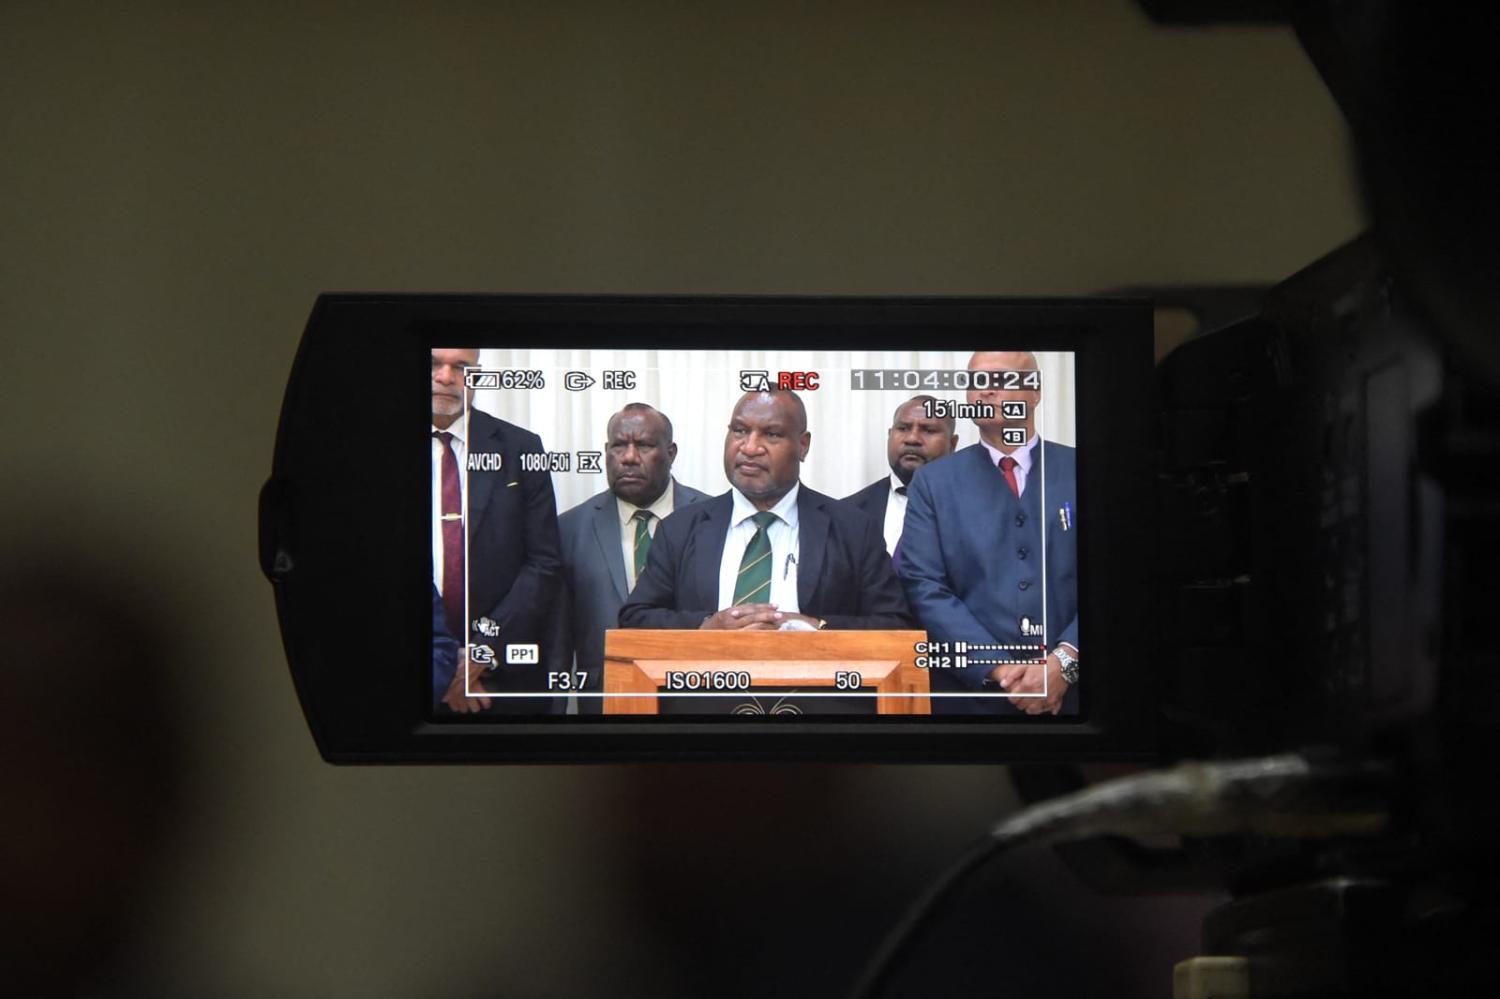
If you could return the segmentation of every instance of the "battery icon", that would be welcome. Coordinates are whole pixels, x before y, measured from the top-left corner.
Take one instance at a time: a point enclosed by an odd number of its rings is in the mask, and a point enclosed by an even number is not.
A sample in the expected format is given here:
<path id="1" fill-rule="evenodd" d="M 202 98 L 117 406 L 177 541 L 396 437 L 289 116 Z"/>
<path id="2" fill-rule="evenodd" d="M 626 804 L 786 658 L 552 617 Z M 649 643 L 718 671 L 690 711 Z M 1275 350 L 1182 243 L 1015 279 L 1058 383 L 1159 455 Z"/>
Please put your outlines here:
<path id="1" fill-rule="evenodd" d="M 467 387 L 471 389 L 499 389 L 499 375 L 495 372 L 467 372 L 466 377 Z"/>

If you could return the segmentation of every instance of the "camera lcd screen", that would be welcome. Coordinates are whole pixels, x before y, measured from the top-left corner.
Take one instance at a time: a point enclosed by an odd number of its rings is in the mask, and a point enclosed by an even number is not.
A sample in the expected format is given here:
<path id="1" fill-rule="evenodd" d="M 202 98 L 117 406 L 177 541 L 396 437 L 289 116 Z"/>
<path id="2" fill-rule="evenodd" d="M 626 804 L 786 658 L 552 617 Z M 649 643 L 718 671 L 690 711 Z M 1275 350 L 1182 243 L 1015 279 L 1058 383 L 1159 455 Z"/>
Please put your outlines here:
<path id="1" fill-rule="evenodd" d="M 432 644 L 430 720 L 649 722 L 664 718 L 727 723 L 801 716 L 869 721 L 1079 719 L 1085 708 L 1087 643 L 1079 638 L 1080 518 L 1074 352 L 1008 349 L 908 350 L 432 348 L 430 464 Z"/>
<path id="2" fill-rule="evenodd" d="M 1156 531 L 1151 306 L 1141 300 L 992 298 L 325 294 L 316 303 L 287 384 L 270 477 L 260 495 L 260 563 L 273 587 L 291 675 L 318 750 L 330 761 L 591 761 L 703 759 L 998 760 L 1138 758 L 1154 747 L 1163 630 L 1151 575 L 1162 554 Z"/>

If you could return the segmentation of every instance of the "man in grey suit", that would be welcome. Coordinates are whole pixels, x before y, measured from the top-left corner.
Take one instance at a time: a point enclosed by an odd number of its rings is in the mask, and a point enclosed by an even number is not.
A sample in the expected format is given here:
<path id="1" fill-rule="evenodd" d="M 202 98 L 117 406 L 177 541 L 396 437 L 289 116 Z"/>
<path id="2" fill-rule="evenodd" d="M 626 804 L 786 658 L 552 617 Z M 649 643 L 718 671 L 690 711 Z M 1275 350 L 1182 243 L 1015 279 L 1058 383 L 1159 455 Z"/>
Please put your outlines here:
<path id="1" fill-rule="evenodd" d="M 550 668 L 573 672 L 573 690 L 592 696 L 602 692 L 604 630 L 617 627 L 618 612 L 643 568 L 658 524 L 669 514 L 705 498 L 705 494 L 677 482 L 670 474 L 677 452 L 670 419 L 645 403 L 631 403 L 612 416 L 607 425 L 605 468 L 608 488 L 559 516 L 564 583 L 549 657 Z M 578 697 L 579 714 L 599 714 L 602 710 L 602 698 L 595 696 Z"/>

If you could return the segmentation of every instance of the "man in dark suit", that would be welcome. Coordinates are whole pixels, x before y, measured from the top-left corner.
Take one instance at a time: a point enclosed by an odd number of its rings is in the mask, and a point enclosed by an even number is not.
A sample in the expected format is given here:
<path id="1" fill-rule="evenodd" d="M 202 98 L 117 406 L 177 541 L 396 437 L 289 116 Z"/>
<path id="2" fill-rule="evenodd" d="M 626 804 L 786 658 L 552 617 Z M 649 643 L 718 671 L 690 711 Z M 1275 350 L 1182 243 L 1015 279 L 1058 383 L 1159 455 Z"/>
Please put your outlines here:
<path id="1" fill-rule="evenodd" d="M 1042 390 L 1036 360 L 1029 352 L 978 352 L 970 359 L 970 372 L 1020 372 L 1016 389 L 1005 390 L 1006 377 L 988 374 L 991 388 L 968 390 L 968 403 L 991 407 L 990 414 L 975 419 L 982 442 L 920 469 L 912 479 L 898 569 L 911 606 L 933 641 L 1002 647 L 969 651 L 965 669 L 933 669 L 930 682 L 934 693 L 992 694 L 988 697 L 934 697 L 935 713 L 1076 713 L 1079 658 L 1077 610 L 1076 481 L 1074 448 L 1040 439 L 1034 427 Z M 1005 418 L 1002 402 L 1024 402 L 1024 418 Z"/>
<path id="2" fill-rule="evenodd" d="M 861 510 L 881 525 L 888 552 L 894 554 L 902 532 L 907 502 L 908 487 L 915 472 L 925 464 L 951 454 L 956 448 L 958 440 L 953 415 L 928 416 L 928 403 L 935 404 L 939 401 L 930 395 L 918 395 L 897 406 L 887 438 L 887 454 L 890 474 L 846 498 L 846 502 Z"/>
<path id="3" fill-rule="evenodd" d="M 911 627 L 912 619 L 876 523 L 858 511 L 800 484 L 800 466 L 811 447 L 804 406 L 794 392 L 747 392 L 735 406 L 725 439 L 724 467 L 732 490 L 677 512 L 663 522 L 654 539 L 644 571 L 620 613 L 620 626 L 632 628 L 723 629 L 875 629 Z"/>
<path id="4" fill-rule="evenodd" d="M 545 451 L 538 435 L 468 406 L 467 422 L 461 419 L 473 390 L 464 388 L 464 367 L 478 365 L 477 349 L 434 349 L 432 353 L 433 578 L 440 592 L 450 633 L 468 649 L 439 703 L 442 709 L 464 714 L 477 709 L 522 714 L 549 713 L 562 710 L 559 698 L 478 698 L 465 696 L 465 687 L 471 693 L 531 693 L 545 690 L 545 671 L 539 663 L 511 666 L 506 664 L 506 645 L 542 645 L 546 637 L 549 611 L 557 595 L 560 567 L 555 498 L 549 473 L 523 470 L 521 455 Z M 468 572 L 467 616 L 464 605 L 464 572 Z"/>
<path id="5" fill-rule="evenodd" d="M 461 651 L 456 641 L 447 630 L 446 615 L 441 597 L 434 584 L 432 588 L 433 616 L 432 621 L 432 664 L 433 704 L 439 704 L 453 679 Z M 475 708 L 483 706 L 476 701 Z"/>
<path id="6" fill-rule="evenodd" d="M 550 651 L 554 668 L 583 674 L 583 684 L 573 686 L 582 695 L 598 695 L 602 690 L 604 630 L 618 627 L 619 611 L 645 565 L 656 531 L 664 518 L 707 497 L 703 493 L 677 482 L 670 472 L 678 452 L 670 419 L 649 405 L 633 402 L 609 418 L 604 462 L 608 488 L 559 516 L 564 586 Z M 599 714 L 603 708 L 600 696 L 582 696 L 578 700 L 579 714 Z"/>

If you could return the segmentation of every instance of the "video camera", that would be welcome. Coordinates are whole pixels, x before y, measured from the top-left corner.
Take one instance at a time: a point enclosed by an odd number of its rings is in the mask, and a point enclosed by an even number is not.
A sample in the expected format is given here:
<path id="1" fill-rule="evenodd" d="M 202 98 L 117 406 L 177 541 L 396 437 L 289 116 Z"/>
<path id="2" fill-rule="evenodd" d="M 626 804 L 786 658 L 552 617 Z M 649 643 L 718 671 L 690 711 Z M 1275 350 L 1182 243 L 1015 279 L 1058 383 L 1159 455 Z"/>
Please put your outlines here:
<path id="1" fill-rule="evenodd" d="M 1430 710 L 1436 680 L 1444 524 L 1442 492 L 1417 461 L 1445 380 L 1441 358 L 1401 315 L 1369 241 L 1360 241 L 1275 288 L 1257 316 L 1189 340 L 1153 369 L 1149 303 L 1123 300 L 716 299 L 327 295 L 316 304 L 288 387 L 272 477 L 262 496 L 262 564 L 275 585 L 289 660 L 311 728 L 328 759 L 598 759 L 719 756 L 1028 760 L 1174 757 L 1363 738 Z M 730 596 L 713 592 L 726 547 L 724 523 L 690 541 L 716 550 L 669 568 L 715 578 L 658 580 L 643 558 L 639 579 L 701 594 L 663 628 L 576 627 L 578 565 L 620 569 L 630 540 L 608 483 L 610 421 L 629 405 L 666 415 L 675 453 L 670 482 L 728 502 L 741 487 L 725 457 L 726 426 L 739 399 L 779 391 L 797 396 L 811 443 L 798 462 L 799 488 L 850 512 L 855 492 L 892 477 L 886 453 L 892 410 L 915 399 L 924 416 L 949 419 L 958 446 L 909 477 L 925 536 L 895 535 L 875 561 L 894 562 L 899 614 L 843 626 L 715 636 L 694 628 Z M 442 477 L 433 425 L 435 351 L 452 351 L 463 363 L 447 374 L 456 427 L 470 438 L 453 520 L 465 524 L 460 624 L 442 627 Z M 1048 678 L 1047 656 L 1066 634 L 1083 670 L 1067 712 L 1034 717 L 987 676 L 1013 663 Z M 1025 492 L 1009 496 L 996 468 L 950 481 L 937 472 L 985 457 L 976 414 L 991 404 L 991 439 L 1039 442 Z M 482 672 L 466 685 L 474 713 L 447 711 L 433 677 L 434 637 L 444 632 Z M 777 554 L 782 578 L 798 568 L 803 593 L 769 583 L 787 605 L 821 580 L 889 593 L 889 576 L 834 576 L 791 551 Z M 881 526 L 867 510 L 820 519 L 800 542 L 810 552 L 834 534 L 839 560 L 861 515 L 878 540 Z M 567 559 L 551 537 L 559 514 L 597 526 Z M 988 350 L 1035 358 L 1030 371 L 972 367 L 970 358 Z M 986 609 L 982 630 L 968 633 L 950 623 L 948 607 Z M 861 610 L 860 594 L 814 597 L 842 611 Z M 996 600 L 974 590 L 999 579 L 1023 589 Z M 617 580 L 626 619 L 635 578 Z M 713 507 L 679 504 L 676 519 Z M 521 609 L 507 596 L 530 585 Z"/>

